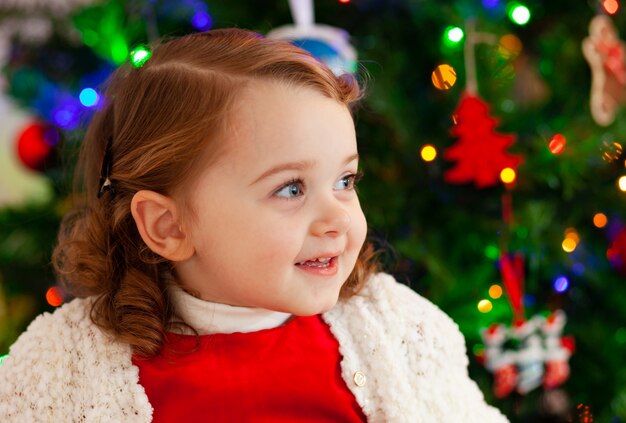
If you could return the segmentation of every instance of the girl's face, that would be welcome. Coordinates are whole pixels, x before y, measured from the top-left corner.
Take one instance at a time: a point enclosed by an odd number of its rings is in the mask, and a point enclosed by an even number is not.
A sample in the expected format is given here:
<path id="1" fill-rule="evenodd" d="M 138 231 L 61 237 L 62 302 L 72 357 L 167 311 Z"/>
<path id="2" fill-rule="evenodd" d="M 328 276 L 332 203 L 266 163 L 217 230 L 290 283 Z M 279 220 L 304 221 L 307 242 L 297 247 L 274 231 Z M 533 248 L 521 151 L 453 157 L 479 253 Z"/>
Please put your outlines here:
<path id="1" fill-rule="evenodd" d="M 190 259 L 177 264 L 177 273 L 182 285 L 196 291 L 205 300 L 239 306 L 258 307 L 301 315 L 311 315 L 327 311 L 337 302 L 340 289 L 353 269 L 366 235 L 366 222 L 353 186 L 358 164 L 357 148 L 354 124 L 348 109 L 343 105 L 310 89 L 273 82 L 255 82 L 235 107 L 230 129 L 223 140 L 225 147 L 218 160 L 206 168 L 195 183 L 188 200 L 194 215 L 183 227 L 195 251 Z"/>

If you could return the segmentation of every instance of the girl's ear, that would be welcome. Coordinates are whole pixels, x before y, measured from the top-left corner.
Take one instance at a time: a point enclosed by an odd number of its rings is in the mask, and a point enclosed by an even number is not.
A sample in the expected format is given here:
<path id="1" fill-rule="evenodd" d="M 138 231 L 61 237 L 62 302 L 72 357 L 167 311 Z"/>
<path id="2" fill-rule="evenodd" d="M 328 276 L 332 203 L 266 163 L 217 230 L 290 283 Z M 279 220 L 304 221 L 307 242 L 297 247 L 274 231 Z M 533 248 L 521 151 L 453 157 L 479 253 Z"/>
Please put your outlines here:
<path id="1" fill-rule="evenodd" d="M 188 260 L 195 251 L 190 239 L 181 229 L 180 225 L 178 207 L 173 199 L 155 192 L 147 190 L 137 191 L 131 202 L 131 212 L 141 237 L 148 247 L 155 253 L 171 261 L 178 262 Z"/>

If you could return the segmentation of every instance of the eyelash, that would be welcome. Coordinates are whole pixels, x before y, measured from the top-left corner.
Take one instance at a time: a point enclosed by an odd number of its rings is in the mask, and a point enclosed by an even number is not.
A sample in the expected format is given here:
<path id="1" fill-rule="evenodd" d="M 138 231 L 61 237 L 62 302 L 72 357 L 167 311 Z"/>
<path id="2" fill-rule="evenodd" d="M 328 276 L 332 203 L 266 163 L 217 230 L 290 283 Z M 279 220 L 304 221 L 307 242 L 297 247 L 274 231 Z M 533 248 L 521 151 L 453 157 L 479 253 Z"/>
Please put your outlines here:
<path id="1" fill-rule="evenodd" d="M 304 183 L 302 179 L 298 178 L 294 178 L 284 184 L 280 187 L 274 192 L 274 196 L 282 200 L 288 200 L 288 201 L 297 199 L 301 196 L 292 197 L 284 197 L 275 195 L 287 187 L 291 185 L 298 184 L 303 187 Z M 357 191 L 357 186 L 358 182 L 363 178 L 363 172 L 359 172 L 347 175 L 339 180 L 349 179 L 351 182 L 351 186 L 345 189 L 349 191 L 353 190 Z"/>

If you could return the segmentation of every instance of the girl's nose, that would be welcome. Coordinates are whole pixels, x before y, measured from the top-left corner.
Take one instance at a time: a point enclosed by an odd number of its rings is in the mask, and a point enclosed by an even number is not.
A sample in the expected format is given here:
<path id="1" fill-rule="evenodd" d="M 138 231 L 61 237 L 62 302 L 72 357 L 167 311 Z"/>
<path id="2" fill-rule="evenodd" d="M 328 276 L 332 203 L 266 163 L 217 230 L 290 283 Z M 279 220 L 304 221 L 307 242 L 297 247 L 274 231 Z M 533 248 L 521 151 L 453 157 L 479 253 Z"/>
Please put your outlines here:
<path id="1" fill-rule="evenodd" d="M 325 201 L 324 204 L 318 204 L 317 216 L 311 226 L 311 232 L 317 236 L 326 236 L 324 235 L 338 236 L 346 233 L 350 227 L 351 222 L 351 218 L 350 214 L 343 204 L 336 199 L 334 199 Z"/>

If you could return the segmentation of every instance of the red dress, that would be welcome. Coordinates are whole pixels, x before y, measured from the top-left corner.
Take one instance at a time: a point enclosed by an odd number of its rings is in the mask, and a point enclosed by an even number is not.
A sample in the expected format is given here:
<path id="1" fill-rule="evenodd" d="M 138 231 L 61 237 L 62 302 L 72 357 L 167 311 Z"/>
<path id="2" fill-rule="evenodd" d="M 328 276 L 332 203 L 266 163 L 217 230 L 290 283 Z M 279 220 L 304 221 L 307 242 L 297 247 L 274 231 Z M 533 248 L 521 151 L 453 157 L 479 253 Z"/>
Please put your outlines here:
<path id="1" fill-rule="evenodd" d="M 295 317 L 282 326 L 248 333 L 216 334 L 200 336 L 196 350 L 196 336 L 168 334 L 165 351 L 158 356 L 147 360 L 134 355 L 133 362 L 139 369 L 139 379 L 154 409 L 153 422 L 196 421 L 225 422 L 363 422 L 367 419 L 341 376 L 339 344 L 320 315 L 304 317 Z M 173 350 L 194 352 L 176 355 Z"/>

